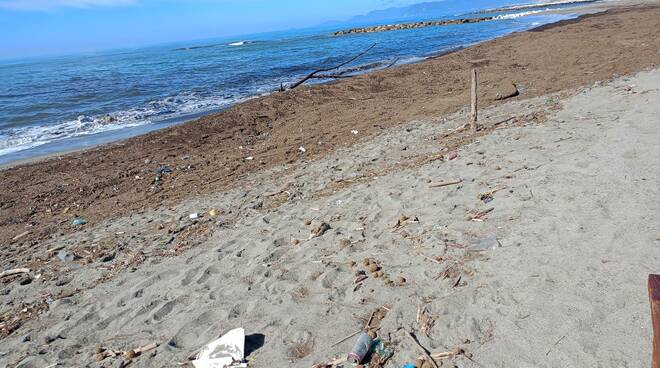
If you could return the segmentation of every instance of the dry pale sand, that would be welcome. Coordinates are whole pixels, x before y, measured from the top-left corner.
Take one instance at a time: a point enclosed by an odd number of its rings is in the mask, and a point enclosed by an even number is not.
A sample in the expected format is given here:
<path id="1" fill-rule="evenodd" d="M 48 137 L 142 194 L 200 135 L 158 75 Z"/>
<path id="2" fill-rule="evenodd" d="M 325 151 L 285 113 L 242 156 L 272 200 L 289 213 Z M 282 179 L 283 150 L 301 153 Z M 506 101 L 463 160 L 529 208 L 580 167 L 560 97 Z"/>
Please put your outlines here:
<path id="1" fill-rule="evenodd" d="M 464 132 L 451 130 L 465 122 L 465 110 L 445 119 L 416 121 L 386 130 L 370 140 L 298 166 L 280 166 L 252 175 L 244 187 L 183 202 L 172 208 L 126 216 L 43 244 L 44 249 L 61 247 L 82 257 L 80 261 L 60 262 L 59 275 L 38 288 L 16 282 L 3 288 L 3 310 L 40 300 L 41 289 L 59 296 L 40 317 L 29 320 L 1 342 L 0 365 L 26 367 L 64 366 L 119 367 L 123 358 L 93 359 L 97 345 L 125 350 L 153 342 L 161 344 L 156 350 L 133 360 L 131 367 L 175 367 L 201 346 L 234 327 L 244 327 L 249 334 L 264 334 L 264 344 L 249 355 L 250 367 L 305 367 L 345 355 L 353 341 L 331 344 L 361 327 L 375 309 L 379 337 L 392 344 L 395 354 L 386 367 L 399 367 L 419 354 L 399 329 L 414 330 L 424 346 L 437 353 L 459 346 L 472 354 L 472 360 L 460 356 L 444 366 L 478 367 L 647 367 L 652 343 L 645 278 L 660 265 L 660 186 L 660 71 L 654 70 L 581 89 L 508 103 L 482 112 L 482 123 L 487 127 L 473 142 L 457 150 L 458 158 L 448 160 Z M 172 239 L 205 236 L 193 249 L 147 238 L 140 228 L 169 226 Z M 102 260 L 83 262 L 101 240 L 114 239 L 117 251 Z M 434 323 L 417 323 L 417 306 L 425 306 Z M 362 264 L 365 257 L 376 261 L 384 275 L 374 275 Z M 156 254 L 170 257 L 153 257 L 130 272 L 133 259 Z M 331 229 L 309 240 L 313 228 L 325 221 Z M 97 282 L 112 269 L 129 269 L 104 283 Z M 434 188 L 432 184 L 462 178 L 463 184 Z M 212 208 L 225 209 L 220 219 L 212 219 L 206 212 Z M 361 270 L 369 277 L 356 289 L 354 281 Z M 487 204 L 478 195 L 499 188 Z M 187 218 L 190 212 L 204 213 L 203 219 L 193 222 Z M 476 213 L 492 208 L 490 212 L 472 221 Z M 397 221 L 404 213 L 410 220 Z"/>

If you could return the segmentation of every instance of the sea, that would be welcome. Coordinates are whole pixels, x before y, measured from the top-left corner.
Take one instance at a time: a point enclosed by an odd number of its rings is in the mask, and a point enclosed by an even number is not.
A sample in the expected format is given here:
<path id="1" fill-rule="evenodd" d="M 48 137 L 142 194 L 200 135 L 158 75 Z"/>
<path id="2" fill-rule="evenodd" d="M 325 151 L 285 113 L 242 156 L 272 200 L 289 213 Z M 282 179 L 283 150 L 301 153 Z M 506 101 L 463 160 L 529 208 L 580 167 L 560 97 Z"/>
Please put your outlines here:
<path id="1" fill-rule="evenodd" d="M 366 73 L 394 65 L 419 62 L 427 58 L 509 34 L 574 17 L 576 14 L 548 12 L 548 9 L 572 5 L 559 5 L 545 9 L 500 11 L 494 14 L 496 20 L 486 22 L 342 36 L 332 36 L 333 31 L 359 26 L 369 26 L 374 24 L 327 25 L 311 28 L 250 35 L 237 38 L 223 38 L 65 56 L 24 59 L 0 60 L 0 165 L 84 148 L 123 139 L 184 122 L 203 115 L 219 111 L 239 102 L 277 91 L 281 86 L 293 83 L 316 68 L 338 64 L 376 44 L 367 54 L 345 67 L 345 73 Z M 484 17 L 482 12 L 447 15 L 445 19 Z M 409 22 L 427 19 L 403 19 L 399 22 Z"/>

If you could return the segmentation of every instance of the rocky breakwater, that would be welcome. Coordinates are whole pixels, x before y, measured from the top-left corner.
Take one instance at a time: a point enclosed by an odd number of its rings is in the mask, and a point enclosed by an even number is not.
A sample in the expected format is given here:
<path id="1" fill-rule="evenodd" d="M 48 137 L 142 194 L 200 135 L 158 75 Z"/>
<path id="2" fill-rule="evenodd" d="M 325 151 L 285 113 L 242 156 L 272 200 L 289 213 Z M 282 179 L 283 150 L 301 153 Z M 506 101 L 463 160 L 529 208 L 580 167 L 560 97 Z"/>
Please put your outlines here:
<path id="1" fill-rule="evenodd" d="M 405 23 L 356 28 L 345 30 L 341 30 L 333 33 L 334 36 L 340 36 L 352 34 L 382 32 L 429 27 L 444 26 L 462 24 L 477 23 L 489 21 L 497 19 L 493 16 L 488 17 L 472 18 L 445 20 L 429 21 L 423 21 L 412 23 Z"/>

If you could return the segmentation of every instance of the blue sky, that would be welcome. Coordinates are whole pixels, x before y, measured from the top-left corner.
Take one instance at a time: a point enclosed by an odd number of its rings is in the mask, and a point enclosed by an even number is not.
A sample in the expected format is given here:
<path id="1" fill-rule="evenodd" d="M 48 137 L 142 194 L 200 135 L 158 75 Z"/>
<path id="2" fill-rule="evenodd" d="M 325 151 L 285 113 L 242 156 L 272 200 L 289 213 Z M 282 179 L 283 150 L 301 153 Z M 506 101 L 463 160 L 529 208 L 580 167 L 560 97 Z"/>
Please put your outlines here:
<path id="1" fill-rule="evenodd" d="M 73 53 L 143 45 L 246 34 L 315 25 L 330 20 L 343 19 L 372 10 L 420 2 L 412 0 L 209 0 L 0 0 L 0 58 Z"/>

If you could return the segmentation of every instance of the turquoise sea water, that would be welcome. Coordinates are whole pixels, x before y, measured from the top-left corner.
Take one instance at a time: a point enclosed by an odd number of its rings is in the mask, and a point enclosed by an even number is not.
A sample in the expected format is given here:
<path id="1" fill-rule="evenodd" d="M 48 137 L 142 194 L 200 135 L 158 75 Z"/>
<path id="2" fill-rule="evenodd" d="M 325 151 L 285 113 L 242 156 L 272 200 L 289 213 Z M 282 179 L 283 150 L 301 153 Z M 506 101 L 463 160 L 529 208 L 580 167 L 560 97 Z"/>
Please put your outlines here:
<path id="1" fill-rule="evenodd" d="M 178 123 L 210 112 L 217 111 L 245 99 L 274 91 L 282 84 L 291 83 L 317 67 L 338 64 L 374 44 L 378 45 L 366 55 L 347 67 L 358 69 L 362 72 L 382 68 L 397 60 L 397 64 L 415 62 L 442 52 L 572 17 L 568 15 L 547 14 L 540 12 L 499 13 L 502 19 L 481 23 L 333 37 L 332 32 L 346 27 L 323 27 L 255 35 L 236 39 L 217 39 L 88 54 L 23 60 L 0 61 L 0 164 L 47 154 L 82 148 L 132 136 Z M 446 18 L 484 16 L 468 14 L 450 16 Z"/>

